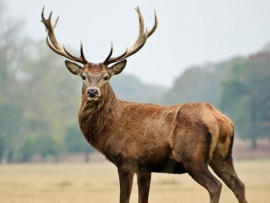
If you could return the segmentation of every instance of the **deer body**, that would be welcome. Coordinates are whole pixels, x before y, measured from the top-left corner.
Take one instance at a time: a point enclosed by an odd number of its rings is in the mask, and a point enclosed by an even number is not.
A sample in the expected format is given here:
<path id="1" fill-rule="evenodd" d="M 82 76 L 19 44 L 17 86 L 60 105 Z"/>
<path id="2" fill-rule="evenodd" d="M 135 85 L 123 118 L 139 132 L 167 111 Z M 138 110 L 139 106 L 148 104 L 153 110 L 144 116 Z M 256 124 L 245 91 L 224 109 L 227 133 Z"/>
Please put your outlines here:
<path id="1" fill-rule="evenodd" d="M 173 173 L 178 174 L 187 173 L 208 191 L 211 203 L 218 203 L 222 185 L 211 173 L 208 168 L 208 164 L 233 192 L 240 203 L 246 203 L 245 192 L 245 187 L 238 177 L 233 167 L 232 152 L 234 129 L 232 121 L 209 103 L 201 102 L 188 103 L 172 106 L 165 106 L 127 102 L 118 99 L 109 83 L 110 78 L 122 72 L 126 65 L 126 58 L 135 53 L 142 48 L 149 36 L 153 34 L 157 26 L 157 18 L 155 14 L 155 24 L 149 32 L 144 31 L 144 25 L 143 18 L 138 7 L 136 10 L 139 16 L 139 35 L 134 45 L 118 57 L 112 57 L 113 47 L 103 63 L 95 64 L 87 61 L 83 53 L 83 47 L 81 43 L 81 57 L 74 56 L 58 43 L 54 31 L 57 21 L 53 27 L 51 21 L 51 13 L 48 19 L 44 19 L 44 7 L 42 13 L 42 20 L 47 30 L 47 45 L 55 52 L 73 61 L 83 64 L 82 66 L 70 61 L 66 61 L 66 66 L 71 73 L 79 76 L 83 79 L 81 104 L 78 114 L 78 119 L 81 131 L 88 142 L 108 158 L 118 169 L 120 188 L 120 203 L 129 203 L 132 186 L 133 177 L 136 172 L 139 195 L 139 203 L 147 203 L 148 199 L 152 172 Z"/>
<path id="2" fill-rule="evenodd" d="M 80 127 L 85 137 L 91 145 L 95 147 L 117 166 L 120 164 L 132 164 L 135 172 L 166 172 L 179 173 L 186 172 L 183 166 L 179 172 L 174 168 L 178 163 L 183 161 L 183 154 L 190 156 L 194 153 L 203 153 L 207 162 L 210 160 L 215 149 L 219 146 L 219 153 L 225 158 L 228 153 L 228 147 L 227 142 L 230 143 L 233 135 L 233 125 L 229 119 L 223 115 L 209 103 L 188 103 L 169 107 L 157 105 L 135 103 L 122 101 L 115 97 L 113 91 L 110 86 L 111 93 L 106 95 L 109 97 L 97 108 L 91 111 L 91 106 L 96 106 L 95 102 L 88 101 L 87 98 L 83 98 L 81 107 L 79 111 L 78 116 Z M 221 131 L 222 126 L 228 123 L 230 124 L 228 132 Z M 190 129 L 197 130 L 198 134 L 190 131 Z M 172 164 L 176 165 L 171 168 L 166 164 Z M 193 150 L 200 146 L 200 151 Z"/>

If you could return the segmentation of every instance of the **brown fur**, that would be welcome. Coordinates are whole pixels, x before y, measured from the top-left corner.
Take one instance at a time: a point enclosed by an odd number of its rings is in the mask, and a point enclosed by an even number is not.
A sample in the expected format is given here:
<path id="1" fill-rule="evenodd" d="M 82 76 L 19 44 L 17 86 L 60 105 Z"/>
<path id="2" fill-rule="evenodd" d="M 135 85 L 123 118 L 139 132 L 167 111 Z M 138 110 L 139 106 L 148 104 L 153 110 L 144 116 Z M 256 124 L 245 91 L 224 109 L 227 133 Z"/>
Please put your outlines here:
<path id="1" fill-rule="evenodd" d="M 106 83 L 101 86 L 99 81 L 95 79 L 97 87 L 101 90 L 101 97 L 96 101 L 89 101 L 85 93 L 88 87 L 89 81 L 85 82 L 82 89 L 82 100 L 78 115 L 79 122 L 81 130 L 88 142 L 103 154 L 118 168 L 121 192 L 120 197 L 120 203 L 128 202 L 131 190 L 132 180 L 135 172 L 138 177 L 139 196 L 140 202 L 148 202 L 148 195 L 151 177 L 151 172 L 178 173 L 189 173 L 192 178 L 207 189 L 210 195 L 211 202 L 218 202 L 221 189 L 221 184 L 209 171 L 207 167 L 208 164 L 212 167 L 219 177 L 231 188 L 238 198 L 239 202 L 246 202 L 244 191 L 244 186 L 237 176 L 233 168 L 232 161 L 231 152 L 234 129 L 232 121 L 209 103 L 201 102 L 187 103 L 174 106 L 163 106 L 151 104 L 145 104 L 122 101 L 116 97 L 109 83 Z M 88 79 L 94 81 L 94 77 L 102 78 L 98 74 L 103 74 L 107 67 L 91 68 L 88 67 L 83 70 L 89 76 Z"/>

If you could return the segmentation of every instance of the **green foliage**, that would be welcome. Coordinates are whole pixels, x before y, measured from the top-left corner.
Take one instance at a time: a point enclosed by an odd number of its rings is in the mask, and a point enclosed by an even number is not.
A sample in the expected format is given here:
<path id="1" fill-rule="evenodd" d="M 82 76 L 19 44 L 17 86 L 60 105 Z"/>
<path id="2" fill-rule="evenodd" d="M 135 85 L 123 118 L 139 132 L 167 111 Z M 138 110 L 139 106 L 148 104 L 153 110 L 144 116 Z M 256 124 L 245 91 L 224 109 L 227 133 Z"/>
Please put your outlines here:
<path id="1" fill-rule="evenodd" d="M 62 149 L 63 147 L 60 141 L 55 137 L 51 135 L 44 135 L 36 138 L 36 144 L 35 142 L 36 148 L 36 150 L 39 155 L 44 159 L 48 156 L 52 156 L 57 157 L 63 149 Z"/>
<path id="2" fill-rule="evenodd" d="M 220 106 L 221 94 L 221 89 L 220 85 L 221 81 L 225 78 L 231 68 L 232 68 L 233 64 L 242 59 L 240 58 L 235 58 L 228 61 L 216 64 L 206 64 L 203 66 L 195 66 L 188 69 L 180 76 L 176 79 L 172 88 L 167 92 L 163 98 L 162 103 L 170 105 L 175 104 L 187 102 L 204 101 L 209 102 L 213 104 L 218 107 Z"/>
<path id="3" fill-rule="evenodd" d="M 23 60 L 26 55 L 26 49 L 24 45 L 25 41 L 23 41 L 19 31 L 21 28 L 21 22 L 18 22 L 5 16 L 5 11 L 3 2 L 0 2 L 0 20 L 1 24 L 0 41 L 0 132 L 1 148 L 0 157 L 0 161 L 4 158 L 11 162 L 15 156 L 15 151 L 18 146 L 21 135 L 23 129 L 18 126 L 23 125 L 22 118 L 23 110 L 20 103 L 22 92 L 18 91 L 21 86 L 20 73 L 19 69 L 20 65 L 20 61 Z"/>
<path id="4" fill-rule="evenodd" d="M 82 134 L 77 124 L 69 128 L 68 129 L 66 135 L 64 139 L 64 143 L 66 147 L 67 152 L 72 153 L 87 153 L 95 151 L 85 139 Z"/>
<path id="5" fill-rule="evenodd" d="M 236 123 L 236 129 L 241 137 L 252 140 L 252 147 L 256 149 L 256 138 L 270 137 L 270 94 L 269 90 L 270 84 L 270 52 L 263 52 L 249 58 L 239 63 L 235 64 L 228 77 L 222 82 L 222 98 L 221 107 Z"/>
<path id="6" fill-rule="evenodd" d="M 21 118 L 22 113 L 21 109 L 16 106 L 11 105 L 13 102 L 9 104 L 4 103 L 0 103 L 0 115 L 1 113 L 0 120 L 0 130 L 1 128 L 0 136 L 1 144 L 0 160 L 2 159 L 5 154 L 10 154 L 8 161 L 11 161 L 15 159 L 14 154 L 15 156 L 15 150 L 19 143 L 20 136 L 19 136 L 22 129 L 18 127 L 21 125 L 22 116 Z M 9 146 L 12 146 L 13 144 L 14 148 Z"/>
<path id="7" fill-rule="evenodd" d="M 135 76 L 122 73 L 121 75 L 118 75 L 112 78 L 110 82 L 114 90 L 117 97 L 124 100 L 136 102 L 146 102 L 159 103 L 162 97 L 166 90 L 167 89 L 161 86 L 149 85 L 144 84 Z"/>
<path id="8" fill-rule="evenodd" d="M 6 139 L 4 135 L 0 132 L 0 163 L 2 159 L 3 159 L 6 146 L 7 146 L 6 141 Z"/>
<path id="9" fill-rule="evenodd" d="M 34 139 L 30 137 L 26 137 L 22 142 L 20 146 L 19 147 L 19 152 L 16 158 L 17 158 L 16 161 L 27 162 L 31 161 L 32 157 L 37 153 L 36 145 L 35 144 L 35 139 Z"/>

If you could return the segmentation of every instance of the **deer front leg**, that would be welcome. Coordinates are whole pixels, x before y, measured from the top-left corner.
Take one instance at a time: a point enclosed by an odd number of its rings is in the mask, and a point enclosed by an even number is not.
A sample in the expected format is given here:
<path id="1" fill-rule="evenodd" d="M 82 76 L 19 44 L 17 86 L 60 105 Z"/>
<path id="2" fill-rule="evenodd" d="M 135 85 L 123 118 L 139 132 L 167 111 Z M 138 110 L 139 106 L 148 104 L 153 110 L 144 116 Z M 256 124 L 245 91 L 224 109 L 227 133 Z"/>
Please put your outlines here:
<path id="1" fill-rule="evenodd" d="M 148 199 L 150 187 L 151 177 L 151 173 L 137 173 L 137 180 L 139 196 L 139 203 L 148 203 Z"/>
<path id="2" fill-rule="evenodd" d="M 119 181 L 120 185 L 120 203 L 129 203 L 130 196 L 132 188 L 134 172 L 130 171 L 130 170 L 118 168 Z"/>

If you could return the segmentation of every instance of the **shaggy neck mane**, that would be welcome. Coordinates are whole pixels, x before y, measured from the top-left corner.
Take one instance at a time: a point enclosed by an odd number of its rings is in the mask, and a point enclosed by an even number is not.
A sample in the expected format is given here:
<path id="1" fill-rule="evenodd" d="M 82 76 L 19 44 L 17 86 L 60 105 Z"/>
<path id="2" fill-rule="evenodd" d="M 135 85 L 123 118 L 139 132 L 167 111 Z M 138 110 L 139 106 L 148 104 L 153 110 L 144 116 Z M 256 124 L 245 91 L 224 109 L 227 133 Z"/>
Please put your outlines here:
<path id="1" fill-rule="evenodd" d="M 103 95 L 106 95 L 105 98 L 100 99 L 97 101 L 89 101 L 85 93 L 87 88 L 83 87 L 82 90 L 82 96 L 81 100 L 82 100 L 80 108 L 78 114 L 78 118 L 81 130 L 89 143 L 103 153 L 104 151 L 104 141 L 108 138 L 106 133 L 116 121 L 116 117 L 115 117 L 117 110 L 119 107 L 120 100 L 117 99 L 111 86 L 108 83 L 108 87 L 107 92 Z"/>

